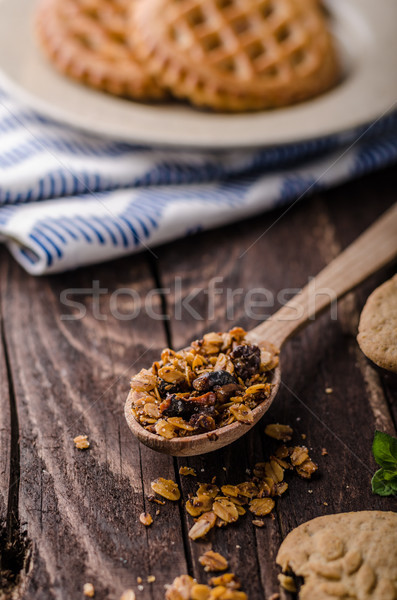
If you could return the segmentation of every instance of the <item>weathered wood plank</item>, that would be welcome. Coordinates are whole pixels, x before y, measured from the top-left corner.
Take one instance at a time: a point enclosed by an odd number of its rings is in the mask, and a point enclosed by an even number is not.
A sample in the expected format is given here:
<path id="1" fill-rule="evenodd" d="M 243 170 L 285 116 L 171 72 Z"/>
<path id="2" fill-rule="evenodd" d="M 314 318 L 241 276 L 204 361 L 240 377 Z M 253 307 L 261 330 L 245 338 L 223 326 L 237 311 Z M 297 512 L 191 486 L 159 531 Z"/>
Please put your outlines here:
<path id="1" fill-rule="evenodd" d="M 7 559 L 5 555 L 5 551 L 8 536 L 7 527 L 7 512 L 9 492 L 11 445 L 11 421 L 10 408 L 9 385 L 3 339 L 3 321 L 0 313 L 0 397 L 0 588 L 6 585 L 6 574 L 3 572 L 8 570 Z M 5 251 L 1 251 L 1 258 L 4 259 Z"/>
<path id="2" fill-rule="evenodd" d="M 147 530 L 138 522 L 139 514 L 148 508 L 144 495 L 152 478 L 159 475 L 166 476 L 172 467 L 170 459 L 152 455 L 132 438 L 123 416 L 123 404 L 131 371 L 147 364 L 165 343 L 162 325 L 142 315 L 139 321 L 118 321 L 111 317 L 109 305 L 112 292 L 126 279 L 143 295 L 153 287 L 152 279 L 143 258 L 118 263 L 119 273 L 110 265 L 98 271 L 85 270 L 62 277 L 35 279 L 27 277 L 14 263 L 10 264 L 9 275 L 2 278 L 4 324 L 19 416 L 21 453 L 20 518 L 32 543 L 32 562 L 24 598 L 63 598 L 80 597 L 84 582 L 94 582 L 98 598 L 119 598 L 124 588 L 136 586 L 136 577 L 145 579 L 162 565 L 161 573 L 186 569 L 181 537 L 178 506 L 168 505 L 161 508 L 163 519 Z M 88 313 L 80 320 L 61 320 L 67 312 L 60 302 L 62 290 L 76 288 L 73 299 L 81 301 Z M 101 287 L 110 290 L 102 294 L 97 307 L 90 292 L 81 293 L 82 288 L 91 289 L 93 279 L 99 279 Z M 81 433 L 88 434 L 91 444 L 90 451 L 79 451 L 74 448 L 73 437 Z M 145 598 L 161 598 L 163 594 L 161 575 L 155 588 L 144 583 Z M 105 318 L 95 318 L 96 307 Z"/>

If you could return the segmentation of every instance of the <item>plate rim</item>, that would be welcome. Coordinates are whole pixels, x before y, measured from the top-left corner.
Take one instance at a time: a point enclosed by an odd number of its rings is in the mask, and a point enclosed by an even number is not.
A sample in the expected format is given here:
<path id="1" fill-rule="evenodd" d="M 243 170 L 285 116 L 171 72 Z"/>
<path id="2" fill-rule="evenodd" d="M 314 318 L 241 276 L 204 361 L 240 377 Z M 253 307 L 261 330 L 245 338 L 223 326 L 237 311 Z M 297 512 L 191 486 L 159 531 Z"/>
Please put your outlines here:
<path id="1" fill-rule="evenodd" d="M 338 93 L 343 89 L 352 95 L 348 88 L 357 85 L 357 93 L 367 72 L 361 67 L 361 79 L 359 64 L 349 80 L 326 93 L 306 102 L 269 112 L 247 113 L 233 115 L 203 112 L 185 107 L 168 112 L 167 106 L 148 105 L 114 97 L 79 84 L 56 72 L 53 68 L 43 57 L 34 39 L 31 24 L 31 14 L 35 6 L 28 0 L 0 0 L 0 15 L 5 6 L 21 15 L 21 5 L 30 6 L 30 10 L 22 11 L 25 27 L 29 27 L 30 34 L 27 49 L 33 50 L 50 83 L 60 83 L 77 97 L 84 97 L 100 106 L 105 105 L 109 111 L 114 111 L 123 105 L 134 119 L 145 113 L 147 120 L 154 116 L 163 121 L 179 112 L 178 117 L 183 124 L 184 119 L 200 125 L 200 121 L 204 121 L 211 130 L 209 135 L 205 133 L 195 137 L 183 128 L 179 130 L 174 126 L 161 130 L 156 126 L 144 131 L 136 125 L 132 127 L 116 127 L 105 119 L 88 122 L 86 114 L 80 114 L 55 105 L 30 89 L 17 75 L 13 76 L 4 69 L 5 53 L 0 53 L 0 82 L 17 98 L 42 115 L 72 127 L 95 135 L 131 143 L 176 148 L 225 150 L 230 149 L 264 148 L 299 143 L 325 138 L 347 132 L 369 124 L 392 110 L 393 106 L 390 102 L 383 102 L 383 96 L 368 110 L 365 119 L 358 112 L 341 118 L 339 124 L 331 121 L 324 124 L 316 134 L 310 126 L 306 132 L 303 126 L 294 131 L 280 131 L 275 135 L 258 135 L 258 129 L 273 121 L 280 122 L 287 116 L 286 123 L 295 113 L 297 118 L 317 105 L 317 110 L 321 110 L 321 103 L 328 111 L 336 95 L 336 108 L 338 104 Z M 368 18 L 371 14 L 372 0 L 349 0 L 350 9 L 357 10 L 358 4 L 362 14 Z M 384 81 L 389 80 L 393 66 L 397 67 L 397 54 L 389 50 L 389 62 L 385 62 L 388 69 L 384 74 Z M 230 136 L 221 134 L 239 123 L 245 130 L 248 126 L 248 134 Z M 333 0 L 334 11 L 341 10 L 341 4 L 346 7 L 347 0 Z M 381 0 L 386 4 L 397 13 L 397 4 L 392 0 Z M 392 92 L 387 95 L 397 101 L 397 82 Z M 18 45 L 18 34 L 13 38 Z"/>

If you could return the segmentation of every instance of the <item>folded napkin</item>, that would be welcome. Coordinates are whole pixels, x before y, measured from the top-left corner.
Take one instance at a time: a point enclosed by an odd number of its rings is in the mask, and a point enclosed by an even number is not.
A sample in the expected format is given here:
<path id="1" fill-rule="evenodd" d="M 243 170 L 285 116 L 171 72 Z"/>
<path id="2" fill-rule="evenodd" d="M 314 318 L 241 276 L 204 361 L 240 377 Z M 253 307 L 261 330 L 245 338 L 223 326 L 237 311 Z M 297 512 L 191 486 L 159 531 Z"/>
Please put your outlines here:
<path id="1" fill-rule="evenodd" d="M 177 238 L 246 218 L 260 212 L 292 202 L 320 189 L 325 189 L 397 161 L 397 114 L 388 115 L 375 123 L 354 131 L 296 144 L 255 150 L 196 151 L 157 149 L 104 139 L 69 128 L 39 115 L 0 88 L 0 240 L 6 244 L 18 262 L 30 273 L 36 275 L 59 272 L 137 252 Z"/>

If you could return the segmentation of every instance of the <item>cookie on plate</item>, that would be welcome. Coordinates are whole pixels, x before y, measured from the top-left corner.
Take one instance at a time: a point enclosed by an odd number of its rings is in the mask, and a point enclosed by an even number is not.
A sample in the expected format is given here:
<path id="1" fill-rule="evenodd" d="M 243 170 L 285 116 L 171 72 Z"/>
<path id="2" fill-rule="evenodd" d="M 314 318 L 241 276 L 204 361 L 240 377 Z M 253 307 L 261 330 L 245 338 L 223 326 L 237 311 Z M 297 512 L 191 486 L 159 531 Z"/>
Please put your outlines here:
<path id="1" fill-rule="evenodd" d="M 131 45 L 151 72 L 174 96 L 190 100 L 193 104 L 225 111 L 241 111 L 280 107 L 310 98 L 334 86 L 339 76 L 339 65 L 332 38 L 328 30 L 325 16 L 317 0 L 190 0 L 138 0 L 131 5 Z"/>
<path id="2" fill-rule="evenodd" d="M 369 296 L 361 314 L 357 339 L 361 349 L 366 356 L 379 366 L 397 373 L 397 274 L 393 278 L 387 281 L 379 287 Z"/>
<path id="3" fill-rule="evenodd" d="M 155 99 L 163 97 L 164 93 L 135 56 L 126 41 L 127 25 L 127 15 L 130 5 L 130 0 L 39 0 L 36 16 L 36 29 L 39 42 L 45 53 L 60 72 L 80 82 L 100 90 L 116 95 L 139 99 Z"/>
<path id="4" fill-rule="evenodd" d="M 276 560 L 284 571 L 291 570 L 297 575 L 305 578 L 299 594 L 299 600 L 331 600 L 346 598 L 361 600 L 397 600 L 397 513 L 377 511 L 362 511 L 322 516 L 306 522 L 290 532 L 281 545 Z"/>

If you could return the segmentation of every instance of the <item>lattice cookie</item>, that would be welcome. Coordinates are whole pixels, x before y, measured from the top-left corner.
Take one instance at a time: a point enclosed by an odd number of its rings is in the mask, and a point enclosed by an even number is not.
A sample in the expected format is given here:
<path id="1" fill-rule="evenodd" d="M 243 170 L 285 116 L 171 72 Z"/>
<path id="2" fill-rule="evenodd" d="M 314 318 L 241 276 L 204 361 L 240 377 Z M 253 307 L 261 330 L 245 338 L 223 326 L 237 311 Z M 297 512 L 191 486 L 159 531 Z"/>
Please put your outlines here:
<path id="1" fill-rule="evenodd" d="M 145 69 L 136 58 L 133 52 L 126 42 L 127 12 L 130 6 L 130 0 L 40 0 L 36 17 L 36 29 L 41 46 L 59 71 L 79 81 L 98 89 L 117 95 L 139 99 L 148 98 L 160 98 L 164 95 L 163 91 L 147 73 Z"/>
<path id="2" fill-rule="evenodd" d="M 222 110 L 237 111 L 279 107 L 310 98 L 328 89 L 337 81 L 339 70 L 337 57 L 324 15 L 317 0 L 138 0 L 131 5 L 131 43 L 137 54 L 156 78 L 176 96 L 188 99 L 194 104 Z"/>

